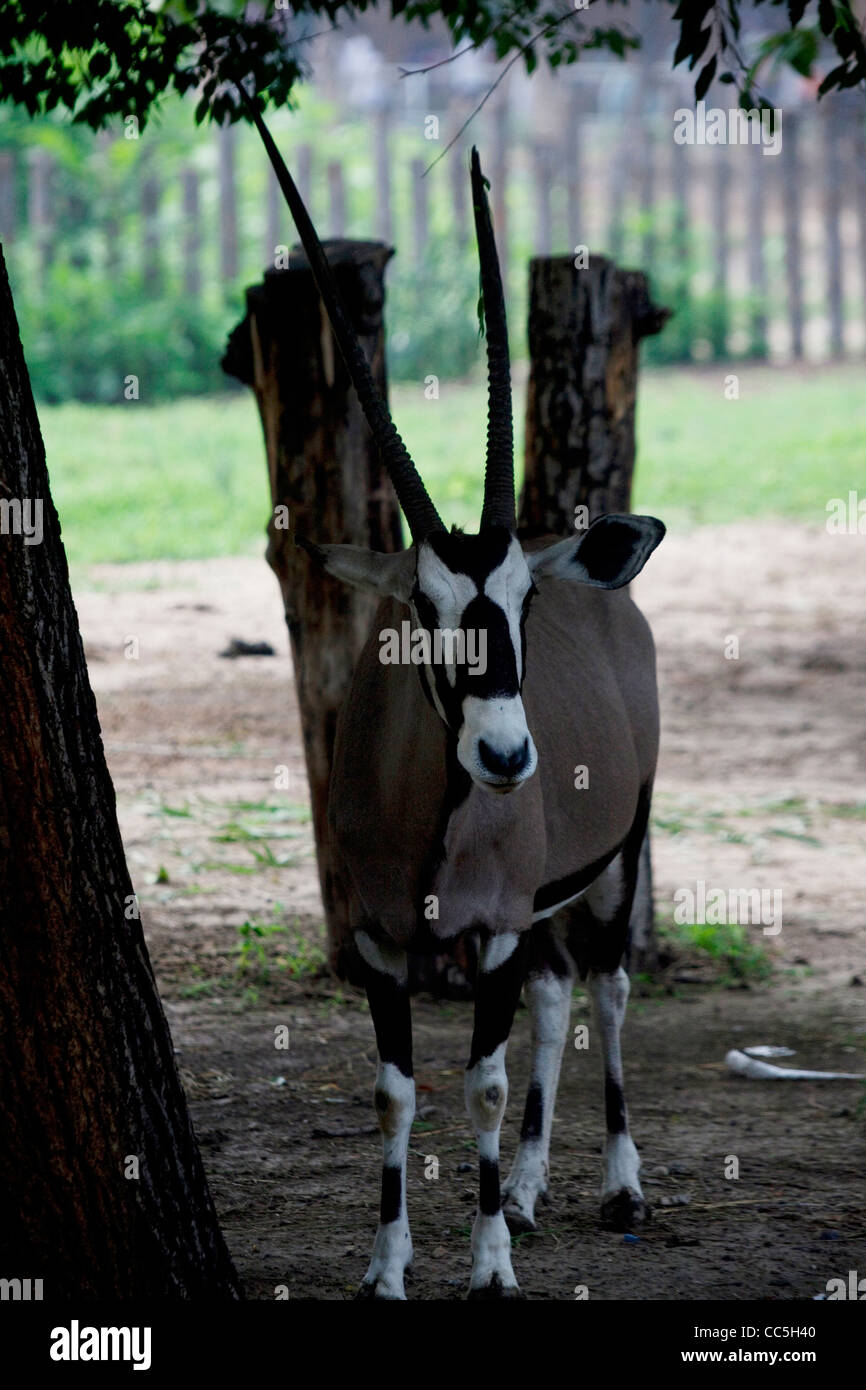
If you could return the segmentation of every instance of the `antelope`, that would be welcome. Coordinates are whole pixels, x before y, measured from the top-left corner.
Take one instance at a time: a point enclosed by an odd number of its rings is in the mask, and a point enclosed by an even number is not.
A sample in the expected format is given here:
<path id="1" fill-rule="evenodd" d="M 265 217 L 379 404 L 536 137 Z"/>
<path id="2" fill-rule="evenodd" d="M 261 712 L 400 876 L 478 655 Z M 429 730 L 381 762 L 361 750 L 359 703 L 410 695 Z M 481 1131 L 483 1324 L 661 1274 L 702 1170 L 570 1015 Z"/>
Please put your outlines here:
<path id="1" fill-rule="evenodd" d="M 258 112 L 252 113 L 288 203 L 342 354 L 411 531 L 411 548 L 387 555 L 348 545 L 301 543 L 328 573 L 381 599 L 338 722 L 329 794 L 329 818 L 337 869 L 348 885 L 353 908 L 353 939 L 374 1025 L 378 1057 L 374 1102 L 383 1141 L 380 1215 L 372 1256 L 359 1297 L 405 1299 L 404 1275 L 413 1255 L 406 1200 L 407 1151 L 415 1107 L 407 953 L 453 946 L 463 933 L 476 933 L 480 946 L 465 1099 L 479 1154 L 479 1198 L 471 1236 L 470 1298 L 522 1298 L 511 1260 L 510 1232 L 534 1229 L 536 1203 L 547 1196 L 551 1129 L 575 970 L 588 985 L 603 1062 L 606 1126 L 601 1189 L 602 1222 L 629 1231 L 648 1217 L 624 1097 L 620 1034 L 629 993 L 627 958 L 634 904 L 646 874 L 644 848 L 658 745 L 658 712 L 653 637 L 626 589 L 665 534 L 663 523 L 649 516 L 603 515 L 579 535 L 521 543 L 516 526 L 510 368 L 504 297 L 486 189 L 476 149 L 471 152 L 471 181 L 487 345 L 488 425 L 483 507 L 477 536 L 446 529 L 379 394 L 303 202 Z M 504 1186 L 500 1186 L 500 1130 L 508 1092 L 504 1053 L 523 989 L 532 1019 L 531 1077 L 516 1156 Z M 485 669 L 470 669 L 448 654 L 413 665 L 381 661 L 380 634 L 409 621 L 413 633 L 485 631 Z"/>

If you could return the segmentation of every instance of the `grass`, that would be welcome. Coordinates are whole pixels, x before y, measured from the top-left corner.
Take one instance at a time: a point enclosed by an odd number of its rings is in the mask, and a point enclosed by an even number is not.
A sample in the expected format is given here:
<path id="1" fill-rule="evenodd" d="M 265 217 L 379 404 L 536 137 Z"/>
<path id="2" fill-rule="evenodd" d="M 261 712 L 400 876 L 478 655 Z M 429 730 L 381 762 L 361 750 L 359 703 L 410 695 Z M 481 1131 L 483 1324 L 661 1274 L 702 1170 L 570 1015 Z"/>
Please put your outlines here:
<path id="1" fill-rule="evenodd" d="M 273 969 L 295 979 L 320 976 L 325 970 L 327 962 L 325 953 L 321 946 L 304 935 L 296 922 L 291 928 L 279 921 L 265 923 L 247 920 L 237 928 L 238 941 L 235 949 L 237 957 L 237 970 L 239 974 L 249 973 L 262 981 L 269 980 Z"/>
<path id="2" fill-rule="evenodd" d="M 676 924 L 669 914 L 656 913 L 656 928 L 660 946 L 672 950 L 674 962 L 679 970 L 691 962 L 698 966 L 712 965 L 715 982 L 726 988 L 740 988 L 768 981 L 773 973 L 772 961 L 762 942 L 749 935 L 749 929 L 738 923 L 712 924 L 708 923 Z M 640 984 L 651 989 L 658 984 L 652 977 L 640 976 Z"/>
<path id="3" fill-rule="evenodd" d="M 190 559 L 263 552 L 269 501 L 260 424 L 250 393 L 150 407 L 139 401 L 108 407 L 68 404 L 40 409 L 53 493 L 71 566 L 157 559 Z M 861 481 L 866 415 L 861 365 L 790 369 L 738 364 L 740 398 L 732 401 L 723 394 L 728 367 L 720 363 L 711 369 L 649 369 L 641 375 L 637 424 L 638 458 L 633 505 L 677 525 L 720 523 L 751 517 L 788 517 L 823 526 L 829 498 L 844 496 Z M 395 419 L 446 521 L 476 529 L 487 418 L 483 383 L 442 383 L 438 400 L 425 400 L 423 385 L 394 387 L 391 398 Z M 515 420 L 523 420 L 524 390 L 515 392 Z"/>

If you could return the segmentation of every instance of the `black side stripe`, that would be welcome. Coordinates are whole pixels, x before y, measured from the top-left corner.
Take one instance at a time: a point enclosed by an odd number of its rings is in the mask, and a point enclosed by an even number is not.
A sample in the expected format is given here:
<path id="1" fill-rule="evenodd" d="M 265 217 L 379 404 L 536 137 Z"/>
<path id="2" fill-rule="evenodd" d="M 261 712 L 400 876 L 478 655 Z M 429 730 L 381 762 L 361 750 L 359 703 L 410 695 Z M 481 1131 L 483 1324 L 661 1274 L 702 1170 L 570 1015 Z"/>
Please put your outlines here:
<path id="1" fill-rule="evenodd" d="M 533 903 L 533 911 L 538 913 L 572 898 L 589 886 L 612 861 L 623 847 L 619 843 L 611 852 L 572 874 L 543 886 L 536 891 Z"/>

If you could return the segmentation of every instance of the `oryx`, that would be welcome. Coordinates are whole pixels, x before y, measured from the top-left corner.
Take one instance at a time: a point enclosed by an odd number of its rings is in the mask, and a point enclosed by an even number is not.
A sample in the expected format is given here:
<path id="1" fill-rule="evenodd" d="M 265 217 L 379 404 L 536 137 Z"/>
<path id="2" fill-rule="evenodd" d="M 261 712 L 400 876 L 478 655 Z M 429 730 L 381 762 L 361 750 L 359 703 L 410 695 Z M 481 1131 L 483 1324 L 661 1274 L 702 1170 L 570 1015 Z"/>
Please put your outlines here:
<path id="1" fill-rule="evenodd" d="M 450 942 L 470 930 L 481 940 L 473 1032 L 464 1088 L 480 1156 L 480 1196 L 473 1228 L 470 1297 L 519 1297 L 511 1262 L 509 1230 L 532 1228 L 536 1200 L 546 1192 L 553 1107 L 568 1023 L 574 964 L 588 984 L 603 1061 L 607 1128 L 601 1193 L 603 1220 L 624 1230 L 645 1219 L 637 1150 L 628 1132 L 619 1038 L 630 986 L 624 965 L 657 755 L 658 715 L 654 650 L 648 626 L 625 589 L 663 537 L 664 525 L 652 517 L 605 515 L 576 537 L 522 545 L 516 534 L 510 375 L 504 300 L 483 175 L 473 149 L 471 172 L 488 353 L 489 411 L 483 511 L 477 536 L 445 528 L 376 389 L 304 205 L 260 117 L 255 118 L 286 196 L 339 344 L 411 530 L 413 545 L 389 556 L 339 544 L 306 547 L 330 573 L 382 598 L 339 721 L 330 788 L 330 816 L 337 867 L 353 896 L 355 937 L 379 1050 L 375 1106 L 384 1141 L 380 1220 L 362 1296 L 401 1300 L 412 1251 L 406 1204 L 407 1151 L 415 1104 L 406 953 Z M 508 1093 L 504 1052 L 522 987 L 532 1014 L 532 1068 L 519 1148 L 501 1194 L 498 1135 Z M 381 661 L 381 632 L 400 629 L 407 617 L 416 631 L 484 629 L 487 657 L 483 673 L 453 661 L 396 664 Z"/>

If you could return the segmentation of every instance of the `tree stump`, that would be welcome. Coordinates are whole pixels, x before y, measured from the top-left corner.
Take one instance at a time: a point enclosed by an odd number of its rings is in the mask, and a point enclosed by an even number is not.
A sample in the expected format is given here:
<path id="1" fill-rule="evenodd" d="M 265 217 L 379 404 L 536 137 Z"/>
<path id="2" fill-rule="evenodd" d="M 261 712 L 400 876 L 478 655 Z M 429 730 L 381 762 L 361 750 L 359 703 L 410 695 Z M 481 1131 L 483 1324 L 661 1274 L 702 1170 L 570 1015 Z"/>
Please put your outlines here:
<path id="1" fill-rule="evenodd" d="M 267 559 L 279 580 L 290 637 L 312 808 L 312 816 L 332 967 L 342 976 L 351 975 L 351 955 L 346 950 L 349 924 L 346 892 L 334 870 L 327 818 L 327 797 L 337 717 L 377 607 L 377 600 L 326 575 L 295 543 L 296 535 L 318 542 L 346 542 L 390 553 L 403 547 L 399 507 L 336 344 L 304 253 L 295 249 L 285 269 L 266 271 L 263 283 L 247 290 L 247 316 L 232 332 L 222 367 L 254 390 L 261 415 L 273 508 L 268 527 Z M 323 244 L 381 395 L 387 397 L 383 319 L 384 269 L 393 252 L 382 243 L 333 240 Z M 289 528 L 282 527 L 279 508 L 288 508 Z"/>
<path id="2" fill-rule="evenodd" d="M 587 268 L 577 269 L 571 256 L 535 258 L 530 263 L 529 308 L 530 370 L 526 413 L 525 478 L 517 520 L 523 536 L 573 533 L 577 506 L 587 506 L 589 522 L 608 512 L 629 512 L 635 453 L 635 412 L 639 341 L 644 337 L 659 332 L 670 313 L 653 305 L 644 273 L 619 269 L 606 257 L 590 256 Z"/>
<path id="3" fill-rule="evenodd" d="M 651 303 L 647 278 L 642 272 L 618 269 L 607 257 L 591 256 L 587 267 L 577 269 L 571 256 L 535 258 L 530 263 L 529 310 L 530 370 L 526 410 L 525 479 L 518 512 L 520 535 L 568 534 L 606 513 L 630 511 L 635 454 L 635 414 L 640 339 L 660 331 L 670 312 Z M 632 969 L 654 969 L 656 958 L 649 835 L 641 855 L 631 949 Z"/>

